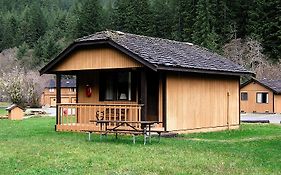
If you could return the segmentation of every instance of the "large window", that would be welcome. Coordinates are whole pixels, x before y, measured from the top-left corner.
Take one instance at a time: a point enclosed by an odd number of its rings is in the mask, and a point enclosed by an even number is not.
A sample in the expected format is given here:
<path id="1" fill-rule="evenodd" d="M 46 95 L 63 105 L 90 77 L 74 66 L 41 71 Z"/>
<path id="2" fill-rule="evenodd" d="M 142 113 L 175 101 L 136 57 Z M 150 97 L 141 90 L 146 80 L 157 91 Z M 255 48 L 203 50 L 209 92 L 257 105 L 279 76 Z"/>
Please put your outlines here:
<path id="1" fill-rule="evenodd" d="M 260 92 L 256 94 L 256 102 L 259 103 L 268 103 L 268 93 L 266 93 Z"/>
<path id="2" fill-rule="evenodd" d="M 136 95 L 136 89 L 135 85 L 134 80 L 132 77 L 132 72 L 109 72 L 105 73 L 101 73 L 100 80 L 100 101 L 115 101 L 120 100 L 131 101 L 135 101 Z"/>
<path id="3" fill-rule="evenodd" d="M 248 99 L 248 93 L 246 92 L 241 92 L 241 101 L 247 101 Z"/>

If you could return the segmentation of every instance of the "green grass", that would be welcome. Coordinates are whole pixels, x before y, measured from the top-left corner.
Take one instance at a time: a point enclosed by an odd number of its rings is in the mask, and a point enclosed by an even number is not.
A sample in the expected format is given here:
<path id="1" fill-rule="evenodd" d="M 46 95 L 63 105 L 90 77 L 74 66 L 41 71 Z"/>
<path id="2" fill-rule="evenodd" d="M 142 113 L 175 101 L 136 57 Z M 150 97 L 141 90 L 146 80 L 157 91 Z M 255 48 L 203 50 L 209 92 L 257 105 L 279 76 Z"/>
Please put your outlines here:
<path id="1" fill-rule="evenodd" d="M 0 107 L 0 116 L 8 114 L 7 113 L 7 112 L 5 108 Z"/>
<path id="2" fill-rule="evenodd" d="M 94 141 L 88 142 L 85 134 L 77 133 L 55 132 L 54 129 L 55 118 L 34 118 L 21 121 L 0 120 L 0 166 L 1 174 L 92 174 L 281 174 L 281 125 L 253 124 L 242 125 L 240 130 L 210 133 L 206 133 L 185 135 L 175 138 L 163 138 L 159 144 L 155 140 L 150 144 L 144 146 L 141 137 L 138 137 L 135 146 L 131 141 L 131 137 L 127 136 L 121 136 L 116 141 L 113 136 L 109 136 L 107 140 L 100 141 L 98 135 L 94 135 Z"/>

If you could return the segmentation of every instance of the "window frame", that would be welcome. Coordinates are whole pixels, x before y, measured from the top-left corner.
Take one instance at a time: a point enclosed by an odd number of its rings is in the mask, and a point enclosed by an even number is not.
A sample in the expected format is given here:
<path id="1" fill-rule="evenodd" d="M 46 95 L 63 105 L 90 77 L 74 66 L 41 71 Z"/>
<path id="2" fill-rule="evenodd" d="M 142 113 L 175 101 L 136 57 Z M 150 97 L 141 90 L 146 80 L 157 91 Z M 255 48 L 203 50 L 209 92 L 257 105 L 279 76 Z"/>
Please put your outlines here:
<path id="1" fill-rule="evenodd" d="M 123 70 L 125 71 L 117 71 L 119 72 L 113 71 L 108 71 L 100 73 L 99 80 L 99 101 L 110 101 L 108 102 L 114 101 L 133 102 L 137 102 L 137 94 L 136 77 L 134 71 L 128 71 Z M 119 75 L 123 73 L 128 73 L 128 77 L 127 86 L 128 87 L 126 96 L 127 95 L 126 99 L 121 99 L 118 96 L 122 95 L 121 94 L 121 93 L 117 91 L 120 90 L 121 85 L 120 84 L 119 79 Z M 106 86 L 107 82 L 106 81 L 107 77 L 110 77 L 111 80 L 113 85 L 112 84 L 113 92 L 113 98 L 111 99 L 106 99 Z"/>
<path id="2" fill-rule="evenodd" d="M 259 104 L 268 104 L 269 102 L 269 93 L 267 92 L 257 92 L 256 95 L 256 103 Z M 262 102 L 262 98 L 263 100 L 262 94 L 266 94 L 266 102 Z M 258 94 L 261 94 L 261 102 L 258 101 Z"/>
<path id="3" fill-rule="evenodd" d="M 248 92 L 241 92 L 240 96 L 241 94 L 240 98 L 241 101 L 248 101 Z M 245 96 L 241 95 L 244 94 L 246 94 L 246 97 L 246 99 L 245 99 L 241 97 L 245 97 Z"/>

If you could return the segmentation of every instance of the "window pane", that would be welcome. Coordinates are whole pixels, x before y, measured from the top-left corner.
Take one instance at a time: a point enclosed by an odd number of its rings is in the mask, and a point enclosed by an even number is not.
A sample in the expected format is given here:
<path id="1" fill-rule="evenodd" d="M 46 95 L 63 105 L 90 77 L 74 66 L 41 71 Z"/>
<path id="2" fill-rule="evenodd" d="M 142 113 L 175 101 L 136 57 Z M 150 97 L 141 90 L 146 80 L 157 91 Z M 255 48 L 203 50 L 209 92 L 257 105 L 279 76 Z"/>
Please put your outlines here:
<path id="1" fill-rule="evenodd" d="M 262 103 L 268 103 L 268 94 L 266 93 L 262 93 Z"/>
<path id="2" fill-rule="evenodd" d="M 257 93 L 257 98 L 256 102 L 259 103 L 268 103 L 268 93 Z"/>
<path id="3" fill-rule="evenodd" d="M 136 93 L 135 86 L 132 82 L 134 80 L 131 72 L 108 72 L 106 73 L 101 73 L 100 76 L 100 86 L 99 93 L 100 91 L 99 97 L 100 101 L 109 100 L 135 100 Z"/>
<path id="4" fill-rule="evenodd" d="M 117 82 L 118 80 L 117 87 L 117 96 L 119 100 L 127 100 L 128 98 L 128 84 L 129 84 L 128 80 L 129 76 L 128 72 L 121 72 L 119 73 L 118 74 L 118 78 Z"/>
<path id="5" fill-rule="evenodd" d="M 114 100 L 114 82 L 112 77 L 107 76 L 105 82 L 106 82 L 105 85 L 105 100 Z"/>
<path id="6" fill-rule="evenodd" d="M 262 103 L 262 94 L 261 93 L 257 93 L 257 103 Z"/>
<path id="7" fill-rule="evenodd" d="M 248 99 L 248 93 L 244 92 L 242 92 L 241 95 L 241 100 L 243 101 L 247 101 Z"/>

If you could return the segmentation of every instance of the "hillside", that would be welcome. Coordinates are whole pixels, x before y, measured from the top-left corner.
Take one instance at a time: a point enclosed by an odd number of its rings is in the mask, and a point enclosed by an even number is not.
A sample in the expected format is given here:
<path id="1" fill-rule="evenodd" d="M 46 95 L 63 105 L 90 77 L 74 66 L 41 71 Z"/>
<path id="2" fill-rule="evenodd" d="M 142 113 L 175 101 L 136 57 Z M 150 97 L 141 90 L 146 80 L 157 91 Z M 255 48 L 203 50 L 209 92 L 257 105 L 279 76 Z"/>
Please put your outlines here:
<path id="1" fill-rule="evenodd" d="M 241 0 L 234 1 L 222 0 L 200 0 L 196 1 L 192 0 L 144 0 L 140 1 L 128 0 L 36 0 L 1 0 L 0 5 L 0 52 L 6 49 L 17 47 L 18 49 L 15 58 L 24 68 L 37 70 L 45 64 L 57 54 L 62 49 L 76 38 L 94 33 L 98 31 L 109 29 L 122 31 L 132 33 L 191 42 L 197 44 L 224 55 L 229 58 L 253 71 L 257 72 L 259 77 L 270 77 L 262 67 L 278 67 L 281 53 L 281 24 L 280 20 L 281 12 L 281 5 L 278 0 L 251 0 L 247 1 Z"/>

